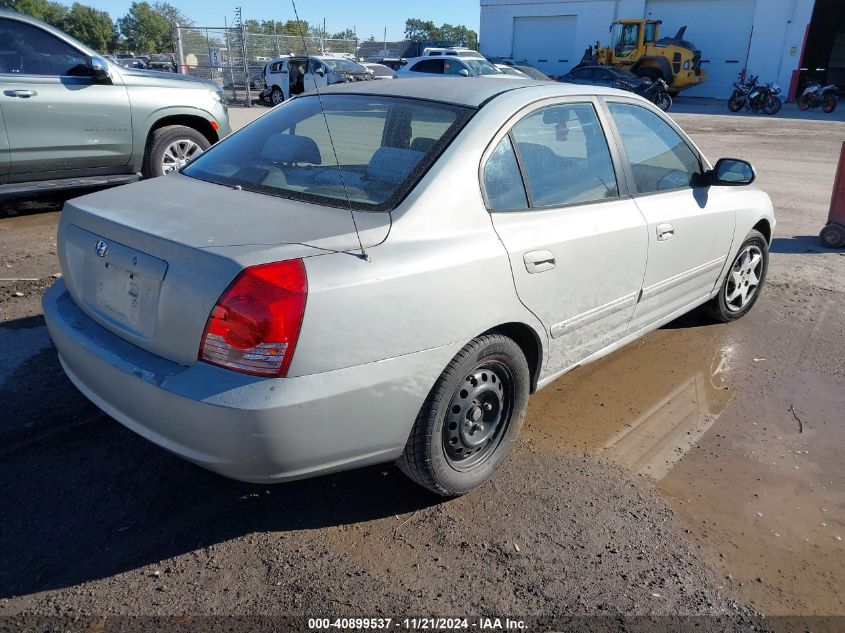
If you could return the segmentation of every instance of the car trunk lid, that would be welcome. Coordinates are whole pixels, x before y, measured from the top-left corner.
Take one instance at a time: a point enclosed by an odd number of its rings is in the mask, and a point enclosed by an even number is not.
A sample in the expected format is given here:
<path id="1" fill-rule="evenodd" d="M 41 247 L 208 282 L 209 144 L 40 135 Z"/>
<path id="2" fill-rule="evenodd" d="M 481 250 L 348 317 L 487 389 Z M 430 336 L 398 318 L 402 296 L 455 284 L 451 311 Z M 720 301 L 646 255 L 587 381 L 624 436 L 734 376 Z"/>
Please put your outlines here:
<path id="1" fill-rule="evenodd" d="M 106 329 L 145 350 L 186 366 L 196 361 L 206 319 L 222 293 L 244 267 L 270 262 L 313 257 L 329 252 L 358 250 L 359 244 L 349 211 L 263 195 L 200 181 L 176 174 L 75 199 L 65 204 L 59 230 L 59 255 L 68 289 L 79 308 Z M 364 247 L 383 241 L 390 226 L 388 213 L 365 213 L 356 216 Z"/>

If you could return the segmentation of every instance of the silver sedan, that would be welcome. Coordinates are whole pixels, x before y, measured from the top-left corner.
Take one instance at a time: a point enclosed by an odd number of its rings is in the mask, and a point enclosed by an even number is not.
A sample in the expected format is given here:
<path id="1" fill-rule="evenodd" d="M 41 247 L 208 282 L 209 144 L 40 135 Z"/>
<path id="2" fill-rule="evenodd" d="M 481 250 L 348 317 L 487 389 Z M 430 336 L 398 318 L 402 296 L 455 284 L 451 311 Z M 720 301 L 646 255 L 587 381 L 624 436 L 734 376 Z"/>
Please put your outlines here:
<path id="1" fill-rule="evenodd" d="M 756 174 L 747 162 L 728 158 L 712 165 L 670 118 L 641 98 L 620 91 L 532 81 L 472 82 L 458 78 L 343 84 L 291 99 L 170 175 L 68 201 L 59 227 L 59 252 L 64 275 L 44 296 L 44 312 L 63 367 L 80 391 L 117 421 L 168 450 L 222 475 L 251 482 L 277 482 L 392 460 L 413 480 L 441 495 L 460 495 L 486 481 L 506 457 L 517 437 L 529 395 L 575 367 L 588 363 L 699 306 L 719 322 L 736 320 L 752 309 L 764 283 L 775 220 L 769 196 L 750 185 Z"/>

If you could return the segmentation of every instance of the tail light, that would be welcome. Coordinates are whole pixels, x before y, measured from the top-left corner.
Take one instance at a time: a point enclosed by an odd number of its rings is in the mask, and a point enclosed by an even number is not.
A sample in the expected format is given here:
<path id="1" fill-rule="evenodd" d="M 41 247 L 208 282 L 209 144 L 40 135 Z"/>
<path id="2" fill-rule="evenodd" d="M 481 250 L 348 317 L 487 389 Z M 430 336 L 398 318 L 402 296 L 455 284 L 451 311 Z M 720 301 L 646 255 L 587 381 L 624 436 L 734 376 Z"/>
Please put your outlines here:
<path id="1" fill-rule="evenodd" d="M 302 260 L 296 259 L 250 267 L 241 272 L 224 292 L 211 312 L 206 324 L 199 352 L 199 360 L 240 372 L 259 376 L 284 377 L 290 365 L 299 334 L 307 296 L 307 280 Z"/>

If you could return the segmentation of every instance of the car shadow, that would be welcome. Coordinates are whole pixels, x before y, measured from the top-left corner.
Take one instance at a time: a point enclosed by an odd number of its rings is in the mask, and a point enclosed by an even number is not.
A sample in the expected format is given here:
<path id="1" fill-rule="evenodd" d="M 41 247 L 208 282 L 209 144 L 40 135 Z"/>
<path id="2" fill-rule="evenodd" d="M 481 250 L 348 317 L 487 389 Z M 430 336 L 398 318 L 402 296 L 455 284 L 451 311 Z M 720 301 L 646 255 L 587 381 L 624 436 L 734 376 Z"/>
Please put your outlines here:
<path id="1" fill-rule="evenodd" d="M 95 408 L 72 385 L 61 370 L 55 349 L 48 343 L 0 378 L 0 398 L 5 410 L 0 419 L 0 545 L 0 598 L 62 588 L 113 575 L 255 532 L 283 532 L 356 523 L 406 513 L 437 504 L 442 499 L 411 483 L 391 464 L 277 485 L 250 485 L 229 480 L 192 465 L 137 436 Z M 26 329 L 33 336 L 46 334 L 42 316 L 3 323 L 0 332 L 18 336 Z"/>
<path id="2" fill-rule="evenodd" d="M 772 240 L 770 247 L 770 253 L 789 254 L 832 254 L 845 252 L 843 249 L 833 249 L 827 248 L 821 245 L 818 235 L 810 236 L 776 237 Z"/>

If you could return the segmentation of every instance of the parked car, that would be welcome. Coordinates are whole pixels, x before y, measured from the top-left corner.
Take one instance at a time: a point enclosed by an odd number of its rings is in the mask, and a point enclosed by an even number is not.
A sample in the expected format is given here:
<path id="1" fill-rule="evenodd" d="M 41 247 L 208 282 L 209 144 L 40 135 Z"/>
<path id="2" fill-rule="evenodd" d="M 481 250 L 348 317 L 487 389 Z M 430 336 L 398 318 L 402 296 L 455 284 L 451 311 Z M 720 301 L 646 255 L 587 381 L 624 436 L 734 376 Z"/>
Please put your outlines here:
<path id="1" fill-rule="evenodd" d="M 286 56 L 276 58 L 264 67 L 264 78 L 265 88 L 261 95 L 275 106 L 295 95 L 317 88 L 338 83 L 371 80 L 375 77 L 362 65 L 349 59 L 345 56 Z"/>
<path id="2" fill-rule="evenodd" d="M 125 68 L 142 69 L 147 69 L 148 65 L 143 59 L 137 58 L 124 58 L 118 60 L 117 64 Z"/>
<path id="3" fill-rule="evenodd" d="M 390 68 L 393 70 L 397 70 L 407 63 L 407 59 L 403 58 L 386 58 L 378 56 L 374 57 L 365 58 L 365 62 L 381 64 Z"/>
<path id="4" fill-rule="evenodd" d="M 187 76 L 132 69 L 113 64 L 57 29 L 17 13 L 0 11 L 0 162 L 0 197 L 30 192 L 116 184 L 171 172 L 230 132 L 228 112 L 218 85 Z"/>
<path id="5" fill-rule="evenodd" d="M 721 159 L 713 168 L 683 131 L 654 105 L 626 91 L 524 80 L 468 82 L 431 79 L 338 84 L 292 99 L 219 143 L 173 175 L 79 198 L 64 205 L 57 242 L 63 275 L 43 296 L 44 315 L 63 367 L 82 393 L 122 424 L 173 453 L 228 477 L 255 482 L 277 482 L 392 460 L 415 481 L 441 495 L 459 495 L 485 482 L 501 464 L 516 441 L 529 395 L 574 368 L 597 359 L 698 306 L 720 321 L 734 321 L 752 309 L 764 283 L 775 220 L 769 196 L 751 186 L 755 170 L 743 160 Z"/>
<path id="6" fill-rule="evenodd" d="M 546 75 L 541 71 L 533 67 L 524 65 L 514 65 L 513 67 L 535 80 L 542 81 L 552 81 L 552 79 Z"/>
<path id="7" fill-rule="evenodd" d="M 417 78 L 429 75 L 476 77 L 490 77 L 511 79 L 512 77 L 504 73 L 486 59 L 450 56 L 426 56 L 424 57 L 410 58 L 403 67 L 396 71 L 395 76 L 399 78 Z"/>
<path id="8" fill-rule="evenodd" d="M 558 78 L 559 81 L 583 85 L 601 86 L 629 90 L 638 94 L 647 89 L 651 84 L 651 80 L 647 78 L 638 76 L 626 70 L 607 66 L 592 65 L 590 66 L 581 66 Z"/>
<path id="9" fill-rule="evenodd" d="M 482 54 L 475 50 L 463 47 L 425 47 L 421 56 L 455 56 L 467 58 L 478 58 L 485 59 Z"/>
<path id="10" fill-rule="evenodd" d="M 176 64 L 174 56 L 167 54 L 152 54 L 149 59 L 148 66 L 149 70 L 157 70 L 167 72 L 178 72 L 177 64 Z"/>
<path id="11" fill-rule="evenodd" d="M 494 64 L 496 68 L 505 74 L 522 78 L 528 78 L 527 75 L 513 66 L 502 64 Z"/>
<path id="12" fill-rule="evenodd" d="M 384 64 L 361 62 L 361 65 L 371 72 L 371 73 L 375 79 L 394 79 L 394 70 Z"/>

